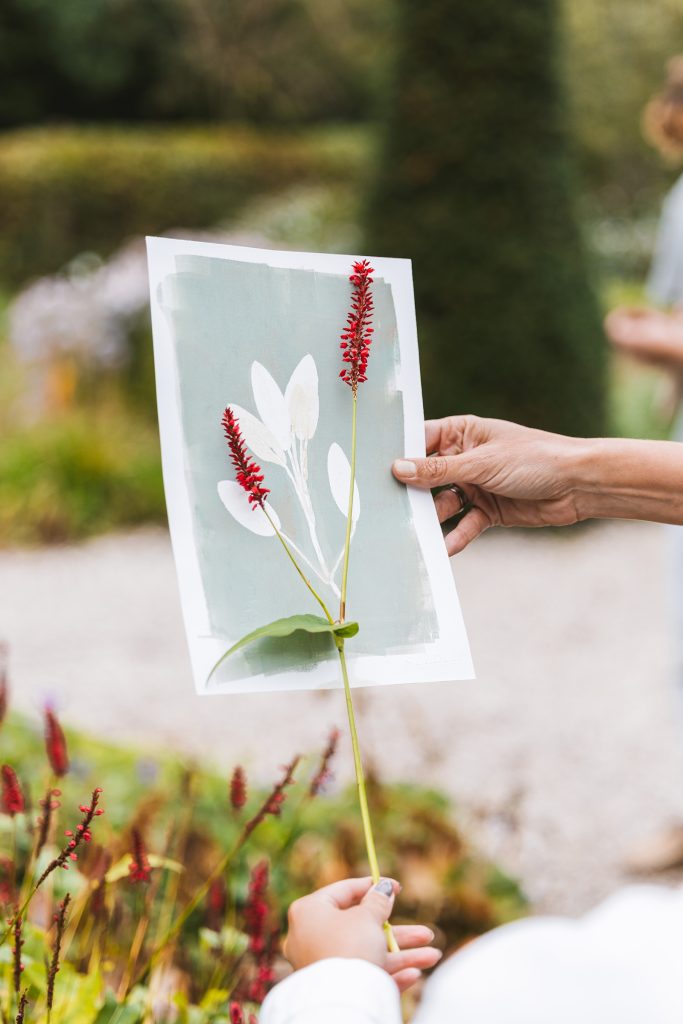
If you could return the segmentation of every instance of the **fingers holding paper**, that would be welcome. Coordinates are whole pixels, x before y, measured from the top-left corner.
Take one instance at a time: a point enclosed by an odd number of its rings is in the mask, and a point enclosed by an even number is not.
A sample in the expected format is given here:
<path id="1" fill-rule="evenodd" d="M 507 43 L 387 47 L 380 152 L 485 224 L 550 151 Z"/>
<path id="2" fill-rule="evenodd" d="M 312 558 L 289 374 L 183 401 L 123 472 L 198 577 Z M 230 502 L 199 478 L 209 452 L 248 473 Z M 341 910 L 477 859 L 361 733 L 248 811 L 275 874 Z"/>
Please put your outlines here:
<path id="1" fill-rule="evenodd" d="M 439 521 L 443 523 L 455 516 L 461 517 L 444 538 L 449 555 L 457 554 L 489 527 L 494 525 L 538 527 L 549 525 L 567 525 L 580 519 L 574 498 L 573 464 L 581 443 L 578 439 L 564 437 L 503 421 L 467 415 L 429 421 L 425 425 L 427 454 L 426 458 L 400 459 L 393 464 L 393 473 L 400 482 L 424 489 L 438 489 L 435 500 Z"/>

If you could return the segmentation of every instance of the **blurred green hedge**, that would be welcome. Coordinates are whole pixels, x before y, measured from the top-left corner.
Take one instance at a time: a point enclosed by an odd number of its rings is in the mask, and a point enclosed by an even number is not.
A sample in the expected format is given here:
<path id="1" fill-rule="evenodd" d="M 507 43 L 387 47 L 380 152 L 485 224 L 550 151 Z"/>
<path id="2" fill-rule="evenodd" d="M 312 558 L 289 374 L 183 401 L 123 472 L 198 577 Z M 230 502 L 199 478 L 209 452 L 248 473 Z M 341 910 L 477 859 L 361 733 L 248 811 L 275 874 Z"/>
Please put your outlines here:
<path id="1" fill-rule="evenodd" d="M 334 182 L 360 179 L 366 170 L 369 150 L 364 132 L 348 129 L 326 130 L 294 134 L 256 132 L 238 128 L 205 128 L 177 129 L 153 128 L 63 128 L 10 132 L 0 137 L 0 280 L 15 285 L 35 275 L 54 272 L 80 252 L 93 251 L 106 256 L 129 236 L 162 232 L 175 228 L 202 228 L 230 218 L 248 198 L 304 182 Z"/>
<path id="2" fill-rule="evenodd" d="M 521 0 L 502 8 L 497 0 L 463 0 L 445 32 L 450 4 L 445 0 L 397 0 L 400 34 L 393 97 L 388 109 L 386 141 L 367 221 L 367 251 L 412 258 L 426 414 L 431 417 L 472 411 L 571 434 L 600 435 L 604 430 L 605 343 L 574 207 L 574 184 L 561 75 L 559 0 Z"/>
<path id="3" fill-rule="evenodd" d="M 165 523 L 165 507 L 157 431 L 152 425 L 129 410 L 117 410 L 109 405 L 95 413 L 92 409 L 73 412 L 27 429 L 5 430 L 0 448 L 0 545 L 53 543 L 79 539 L 108 530 L 152 522 Z"/>

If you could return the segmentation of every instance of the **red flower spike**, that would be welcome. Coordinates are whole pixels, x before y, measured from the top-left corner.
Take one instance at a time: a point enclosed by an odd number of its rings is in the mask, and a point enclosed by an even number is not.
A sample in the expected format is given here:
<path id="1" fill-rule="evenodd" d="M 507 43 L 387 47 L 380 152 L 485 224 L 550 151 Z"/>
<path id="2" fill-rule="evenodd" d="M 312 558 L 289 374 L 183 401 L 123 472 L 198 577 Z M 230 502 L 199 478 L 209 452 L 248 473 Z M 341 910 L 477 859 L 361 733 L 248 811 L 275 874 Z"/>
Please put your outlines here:
<path id="1" fill-rule="evenodd" d="M 268 904 L 265 899 L 269 877 L 269 871 L 268 862 L 264 860 L 258 863 L 252 871 L 249 884 L 249 892 L 244 911 L 245 931 L 249 938 L 249 951 L 257 955 L 262 954 L 265 949 L 265 924 L 268 913 Z"/>
<path id="2" fill-rule="evenodd" d="M 52 709 L 45 708 L 45 739 L 47 756 L 54 774 L 60 779 L 69 771 L 69 760 L 67 744 L 63 731 Z"/>
<path id="3" fill-rule="evenodd" d="M 24 940 L 22 936 L 22 931 L 23 921 L 21 916 L 18 912 L 13 924 L 14 940 L 14 946 L 12 947 L 13 965 L 13 976 L 14 990 L 18 995 L 21 984 L 21 977 L 24 967 L 22 960 L 21 951 L 24 944 Z"/>
<path id="4" fill-rule="evenodd" d="M 224 880 L 220 877 L 213 880 L 208 892 L 206 902 L 206 927 L 219 933 L 223 924 L 227 907 L 227 892 Z"/>
<path id="5" fill-rule="evenodd" d="M 244 1024 L 244 1017 L 243 1012 L 240 1006 L 237 1002 L 232 1002 L 230 1005 L 230 1024 Z"/>
<path id="6" fill-rule="evenodd" d="M 8 857 L 0 856 L 0 908 L 12 902 L 14 898 L 15 878 L 14 865 L 12 860 Z M 11 925 L 12 919 L 10 916 L 9 922 Z"/>
<path id="7" fill-rule="evenodd" d="M 5 764 L 1 768 L 2 786 L 2 810 L 7 814 L 13 817 L 19 813 L 23 813 L 25 806 L 25 802 L 22 790 L 15 772 L 10 766 Z"/>
<path id="8" fill-rule="evenodd" d="M 339 377 L 349 385 L 356 395 L 359 384 L 367 379 L 366 373 L 373 330 L 370 326 L 374 310 L 373 298 L 370 287 L 373 282 L 372 275 L 374 271 L 368 260 L 364 260 L 353 263 L 353 271 L 349 279 L 353 286 L 351 310 L 347 317 L 347 321 L 342 333 L 340 347 L 343 351 L 342 360 L 349 365 L 341 370 Z"/>
<path id="9" fill-rule="evenodd" d="M 243 768 L 238 765 L 234 770 L 231 778 L 230 789 L 230 801 L 233 808 L 238 811 L 244 807 L 247 799 L 246 776 Z"/>
<path id="10" fill-rule="evenodd" d="M 300 756 L 296 756 L 289 764 L 283 767 L 283 776 L 275 785 L 255 815 L 244 826 L 243 834 L 246 839 L 253 831 L 263 821 L 267 815 L 279 816 L 286 797 L 286 787 L 295 783 L 294 773 L 300 761 Z"/>
<path id="11" fill-rule="evenodd" d="M 19 1002 L 17 1015 L 15 1019 L 15 1024 L 24 1024 L 25 1018 L 25 1013 L 28 1002 L 27 993 L 26 989 L 21 995 Z"/>
<path id="12" fill-rule="evenodd" d="M 259 963 L 256 976 L 249 986 L 248 995 L 249 1000 L 259 1004 L 263 1002 L 268 991 L 273 982 L 275 977 L 273 969 L 269 962 L 265 961 Z"/>
<path id="13" fill-rule="evenodd" d="M 49 1016 L 53 1006 L 56 975 L 60 969 L 60 956 L 71 896 L 68 892 L 59 905 L 53 919 L 56 925 L 56 931 L 52 951 L 52 955 L 48 969 L 47 982 L 46 1002 Z"/>
<path id="14" fill-rule="evenodd" d="M 148 858 L 142 836 L 139 830 L 134 828 L 132 831 L 133 845 L 133 858 L 129 867 L 129 874 L 130 880 L 134 883 L 147 883 L 150 881 L 152 868 Z"/>
<path id="15" fill-rule="evenodd" d="M 83 815 L 83 819 L 76 831 L 70 829 L 73 839 L 68 842 L 57 856 L 47 866 L 37 882 L 35 888 L 39 888 L 51 873 L 58 868 L 68 870 L 69 865 L 65 862 L 69 859 L 73 861 L 77 860 L 77 854 L 73 851 L 83 839 L 85 833 L 90 831 L 90 826 L 94 817 L 98 812 L 98 802 L 102 792 L 101 788 L 96 788 L 92 794 L 90 806 L 80 805 L 79 809 Z"/>
<path id="16" fill-rule="evenodd" d="M 332 778 L 332 771 L 330 767 L 330 763 L 336 752 L 340 736 L 339 730 L 335 727 L 330 734 L 327 745 L 321 757 L 319 767 L 311 782 L 309 789 L 310 796 L 316 796 L 324 789 L 326 785 Z"/>
<path id="17" fill-rule="evenodd" d="M 268 488 L 262 486 L 264 477 L 259 466 L 248 453 L 246 444 L 241 434 L 238 422 L 231 409 L 227 406 L 222 417 L 222 424 L 230 452 L 231 460 L 235 469 L 237 482 L 249 496 L 248 500 L 252 507 L 259 506 L 263 508 L 266 497 L 270 492 Z"/>
<path id="18" fill-rule="evenodd" d="M 269 878 L 268 862 L 264 860 L 258 863 L 252 871 L 249 886 L 249 892 L 244 911 L 244 929 L 249 937 L 249 950 L 256 959 L 256 973 L 249 984 L 247 995 L 250 1001 L 261 1003 L 274 979 L 274 973 L 272 965 L 273 955 L 273 933 L 267 929 L 269 906 L 267 900 L 267 890 Z"/>

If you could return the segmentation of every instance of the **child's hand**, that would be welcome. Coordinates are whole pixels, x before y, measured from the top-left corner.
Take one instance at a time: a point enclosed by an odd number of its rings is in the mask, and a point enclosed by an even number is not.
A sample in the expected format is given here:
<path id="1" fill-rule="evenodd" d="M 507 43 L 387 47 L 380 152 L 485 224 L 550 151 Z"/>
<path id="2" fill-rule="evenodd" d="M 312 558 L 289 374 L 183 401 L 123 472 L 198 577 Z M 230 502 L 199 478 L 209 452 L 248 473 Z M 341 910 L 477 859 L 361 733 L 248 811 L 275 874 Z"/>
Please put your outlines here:
<path id="1" fill-rule="evenodd" d="M 320 960 L 335 957 L 364 959 L 385 969 L 394 979 L 400 990 L 404 991 L 419 979 L 422 969 L 434 966 L 442 956 L 441 952 L 429 945 L 435 936 L 429 928 L 422 926 L 397 926 L 392 930 L 402 952 L 388 953 L 383 926 L 390 916 L 395 896 L 400 887 L 397 882 L 384 879 L 374 888 L 371 877 L 345 880 L 332 884 L 294 902 L 289 909 L 289 931 L 284 949 L 285 955 L 296 970 Z"/>

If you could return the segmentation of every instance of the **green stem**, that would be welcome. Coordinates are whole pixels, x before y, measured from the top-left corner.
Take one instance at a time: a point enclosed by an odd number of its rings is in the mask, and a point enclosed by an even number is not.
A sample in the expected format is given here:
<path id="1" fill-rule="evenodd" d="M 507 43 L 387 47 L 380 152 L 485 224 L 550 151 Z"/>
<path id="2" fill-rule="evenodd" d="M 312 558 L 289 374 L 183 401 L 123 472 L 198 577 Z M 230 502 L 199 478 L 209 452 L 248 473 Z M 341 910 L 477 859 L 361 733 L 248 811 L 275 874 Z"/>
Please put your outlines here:
<path id="1" fill-rule="evenodd" d="M 350 480 L 345 542 L 340 605 L 340 622 L 345 621 L 346 611 L 346 601 L 353 517 L 353 508 L 355 493 L 357 438 L 357 393 L 355 389 L 353 394 Z"/>
<path id="2" fill-rule="evenodd" d="M 377 884 L 381 877 L 368 805 L 366 787 L 347 666 L 343 638 L 335 637 L 342 673 L 347 711 L 351 737 L 355 772 L 365 842 L 373 883 Z M 346 615 L 346 601 L 351 541 L 353 524 L 353 508 L 355 495 L 357 450 L 357 388 L 353 392 L 350 479 L 341 592 L 339 622 L 344 623 Z M 399 948 L 388 921 L 384 927 L 389 952 L 398 952 Z"/>
<path id="3" fill-rule="evenodd" d="M 361 756 L 347 666 L 344 647 L 345 643 L 344 639 L 338 638 L 337 646 L 344 686 L 344 690 L 351 737 L 354 764 L 365 842 L 372 877 L 375 884 L 380 880 L 380 874 L 368 804 L 364 773 Z"/>
<path id="4" fill-rule="evenodd" d="M 266 508 L 262 505 L 263 511 L 284 549 L 288 557 L 298 574 L 322 609 L 330 625 L 335 623 L 326 605 L 309 580 L 303 572 L 285 540 L 273 521 Z"/>
<path id="5" fill-rule="evenodd" d="M 344 686 L 345 698 L 352 744 L 354 765 L 366 849 L 373 882 L 376 886 L 381 878 L 367 797 L 367 793 L 355 717 L 344 647 L 345 642 L 343 638 L 336 638 L 336 644 L 339 656 Z M 388 948 L 390 952 L 398 952 L 399 948 L 388 921 L 384 926 Z"/>
<path id="6" fill-rule="evenodd" d="M 161 955 L 168 950 L 170 944 L 180 933 L 186 921 L 207 895 L 212 883 L 223 874 L 230 862 L 236 855 L 247 838 L 243 833 L 233 847 L 224 855 L 211 872 L 203 884 L 199 887 L 190 901 L 180 913 L 147 960 L 138 970 L 134 979 L 134 983 L 138 983 L 152 967 L 156 965 Z"/>

